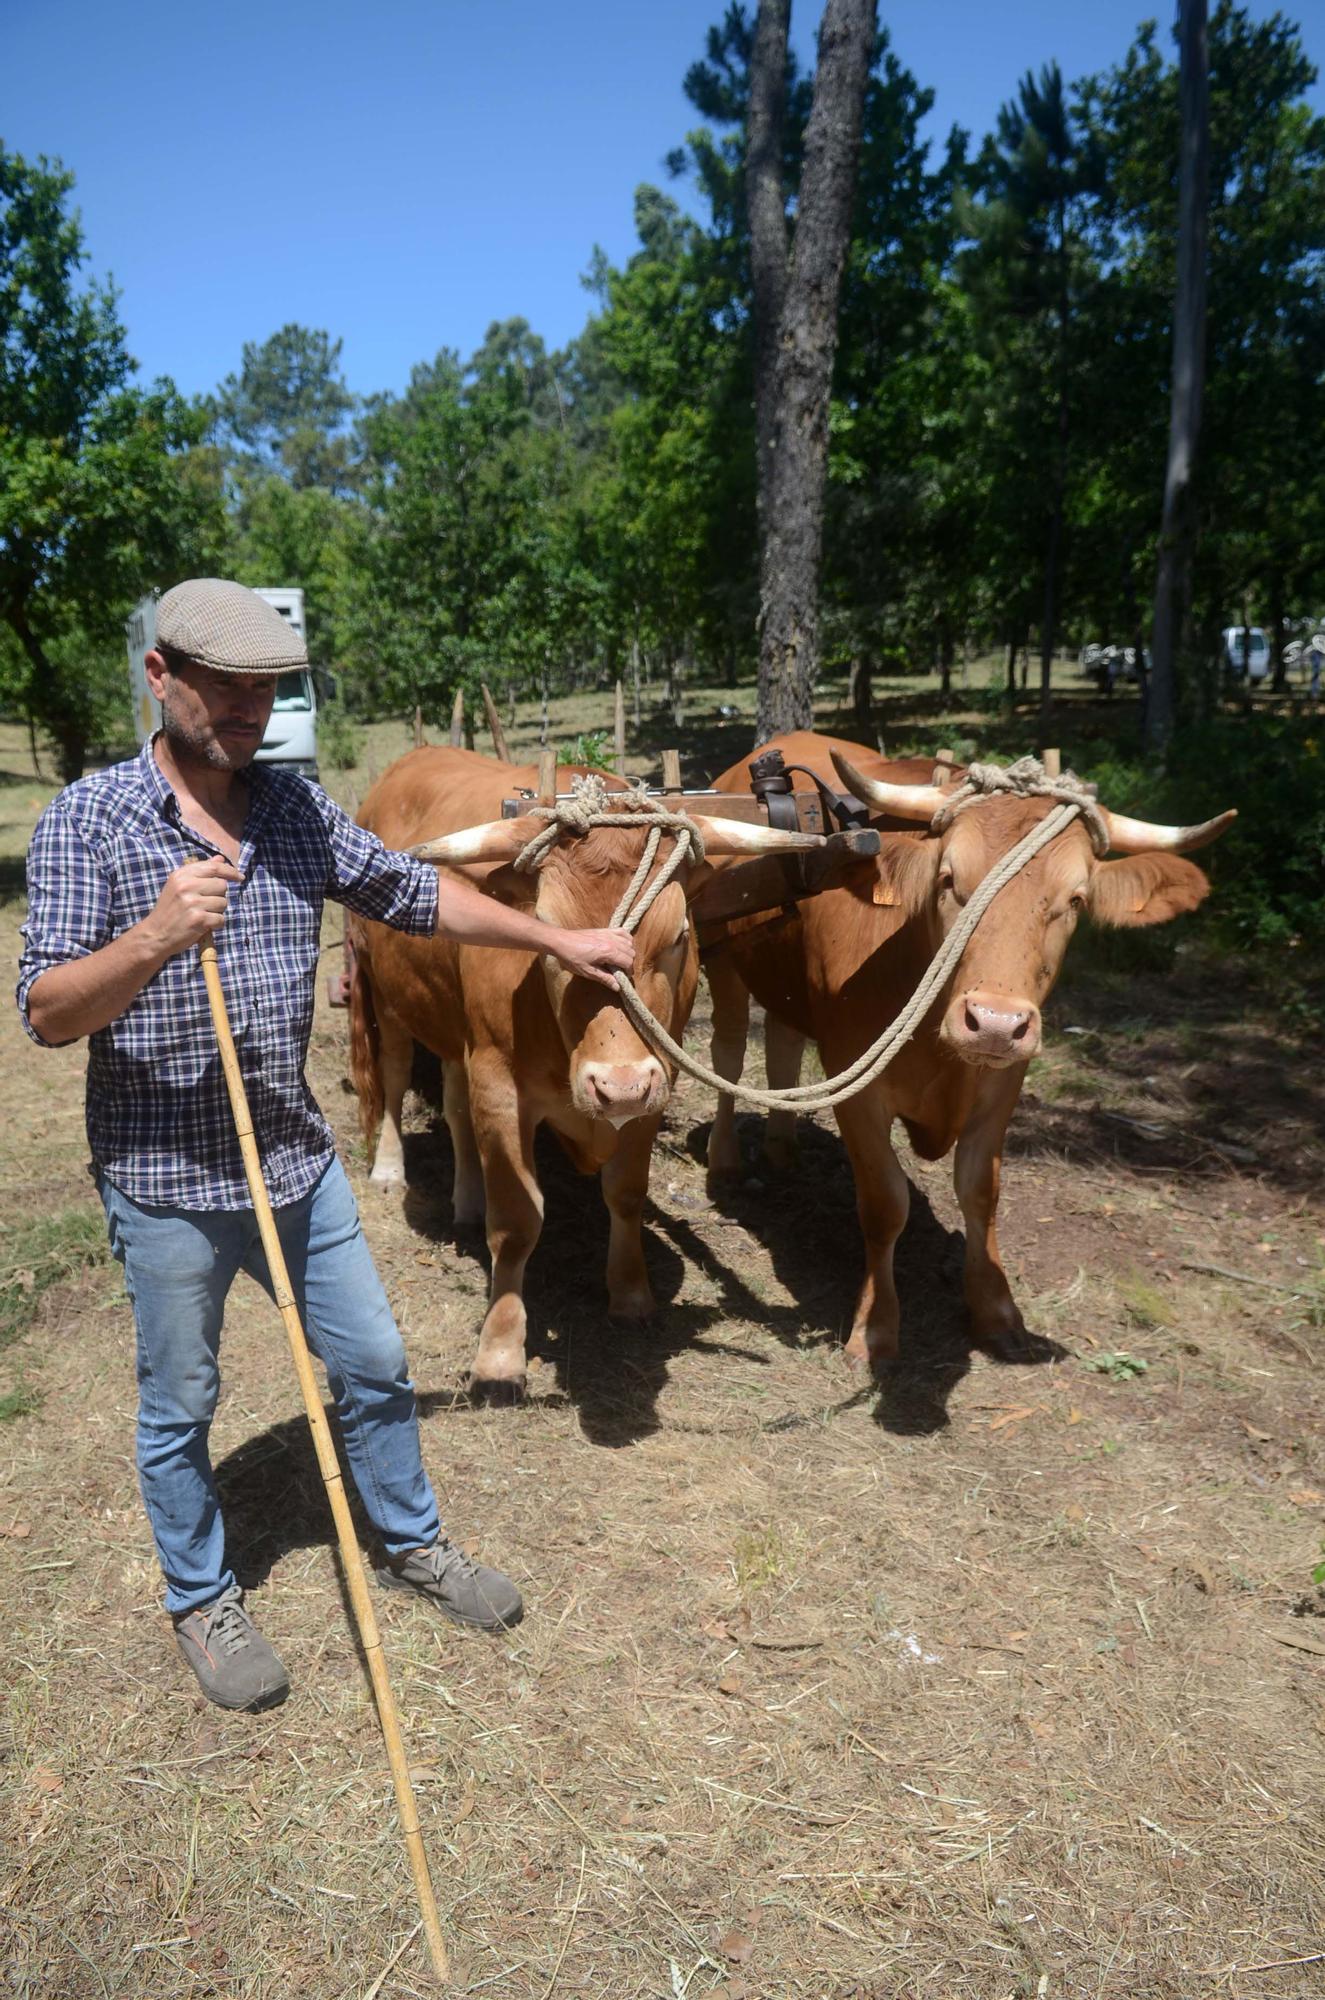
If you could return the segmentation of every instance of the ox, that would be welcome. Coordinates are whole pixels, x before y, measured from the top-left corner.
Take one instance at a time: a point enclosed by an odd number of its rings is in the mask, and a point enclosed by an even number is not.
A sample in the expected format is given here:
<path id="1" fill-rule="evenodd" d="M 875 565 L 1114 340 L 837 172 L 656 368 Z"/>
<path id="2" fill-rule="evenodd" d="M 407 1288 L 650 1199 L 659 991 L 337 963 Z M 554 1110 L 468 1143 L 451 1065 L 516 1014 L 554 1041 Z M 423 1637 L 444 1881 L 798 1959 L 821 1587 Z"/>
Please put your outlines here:
<path id="1" fill-rule="evenodd" d="M 892 1253 L 907 1216 L 910 1186 L 890 1143 L 892 1122 L 900 1117 L 919 1157 L 938 1160 L 955 1145 L 954 1186 L 966 1225 L 964 1288 L 974 1339 L 1010 1357 L 1026 1352 L 1026 1330 L 1000 1261 L 995 1225 L 1004 1137 L 1031 1059 L 1041 1044 L 1041 1005 L 1054 984 L 1071 934 L 1083 912 L 1104 925 L 1151 925 L 1194 909 L 1208 893 L 1208 879 L 1179 852 L 1205 845 L 1235 816 L 1230 812 L 1197 828 L 1168 828 L 1105 814 L 1112 846 L 1126 859 L 1099 861 L 1077 817 L 998 893 L 968 942 L 951 980 L 914 1037 L 869 1088 L 838 1106 L 835 1115 L 852 1164 L 867 1268 L 846 1352 L 852 1365 L 877 1368 L 897 1353 L 899 1314 Z M 797 905 L 793 918 L 734 927 L 730 942 L 706 961 L 714 1002 L 712 1065 L 723 1077 L 740 1078 L 751 994 L 766 1008 L 768 1082 L 776 1088 L 796 1083 L 805 1038 L 817 1042 L 826 1074 L 837 1074 L 869 1046 L 902 1009 L 967 899 L 990 868 L 1052 808 L 1052 800 L 995 795 L 967 806 L 940 835 L 924 831 L 946 794 L 930 783 L 931 761 L 888 762 L 860 745 L 795 732 L 773 741 L 788 762 L 806 765 L 831 785 L 835 776 L 872 809 L 883 840 L 878 860 L 859 869 L 853 882 Z M 739 1168 L 731 1098 L 722 1098 L 709 1142 L 709 1174 L 717 1182 Z M 783 1111 L 770 1117 L 768 1138 L 775 1164 L 785 1160 L 793 1142 L 794 1115 Z M 734 794 L 750 790 L 746 760 L 717 779 L 715 789 Z"/>
<path id="2" fill-rule="evenodd" d="M 637 1319 L 654 1310 L 640 1239 L 652 1144 L 674 1080 L 671 1068 L 643 1042 L 611 989 L 568 973 L 552 958 L 410 936 L 352 918 L 351 1068 L 368 1137 L 382 1121 L 371 1178 L 388 1183 L 404 1180 L 400 1114 L 416 1039 L 442 1059 L 445 1114 L 454 1154 L 453 1208 L 457 1231 L 485 1224 L 492 1265 L 490 1299 L 471 1376 L 474 1389 L 519 1394 L 526 1378 L 523 1273 L 541 1230 L 543 1204 L 532 1157 L 535 1129 L 546 1120 L 582 1172 L 599 1171 L 610 1216 L 607 1280 L 611 1315 Z M 500 819 L 502 798 L 535 787 L 536 773 L 456 748 L 423 748 L 400 759 L 371 790 L 358 817 L 388 845 L 476 875 L 489 893 L 530 908 L 544 921 L 569 928 L 606 928 L 639 863 L 645 835 L 639 826 L 599 827 L 554 846 L 535 872 L 518 872 L 513 861 L 544 823 L 532 815 Z M 689 1016 L 697 981 L 697 948 L 688 917 L 688 900 L 710 871 L 687 863 L 651 906 L 635 933 L 637 991 L 678 1039 Z M 812 837 L 710 817 L 702 825 L 707 855 L 716 856 L 818 846 Z M 664 840 L 654 874 L 669 852 Z"/>

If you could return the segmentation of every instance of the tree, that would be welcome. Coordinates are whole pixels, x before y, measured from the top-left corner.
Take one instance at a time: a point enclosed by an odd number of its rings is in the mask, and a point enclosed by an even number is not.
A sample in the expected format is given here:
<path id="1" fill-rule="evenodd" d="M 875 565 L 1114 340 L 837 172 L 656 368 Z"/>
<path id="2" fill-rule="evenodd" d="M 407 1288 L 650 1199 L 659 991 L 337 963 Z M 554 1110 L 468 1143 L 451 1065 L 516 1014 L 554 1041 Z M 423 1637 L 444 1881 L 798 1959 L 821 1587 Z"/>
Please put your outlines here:
<path id="1" fill-rule="evenodd" d="M 794 230 L 788 221 L 781 163 L 790 0 L 760 0 L 751 55 L 747 174 L 755 326 L 756 418 L 761 553 L 759 702 L 755 729 L 759 737 L 811 724 L 819 657 L 819 586 L 829 427 L 829 396 L 836 348 L 838 297 L 849 237 L 857 151 L 866 89 L 876 38 L 876 0 L 828 0 L 821 25 L 814 96 L 806 131 Z"/>
<path id="2" fill-rule="evenodd" d="M 215 406 L 218 437 L 241 473 L 278 473 L 297 489 L 318 485 L 334 492 L 352 489 L 351 439 L 345 425 L 357 406 L 341 375 L 341 340 L 332 341 L 327 333 L 289 323 L 261 344 L 244 343 L 240 372 L 228 376 L 218 392 Z"/>
<path id="3" fill-rule="evenodd" d="M 1164 752 L 1174 727 L 1176 678 L 1175 658 L 1189 603 L 1196 523 L 1194 488 L 1204 382 L 1208 212 L 1208 59 L 1206 0 L 1179 0 L 1181 138 L 1176 292 L 1173 321 L 1173 353 L 1168 458 L 1165 480 L 1153 632 L 1153 663 L 1145 721 L 1145 740 L 1150 751 Z"/>
<path id="4" fill-rule="evenodd" d="M 184 401 L 167 380 L 146 391 L 129 386 L 133 370 L 111 287 L 77 282 L 85 254 L 80 218 L 66 207 L 73 177 L 42 156 L 32 163 L 0 146 L 0 613 L 19 650 L 9 658 L 9 695 L 26 717 L 56 738 L 62 775 L 80 775 L 88 743 L 127 709 L 127 673 L 123 664 L 123 621 L 137 596 L 214 557 L 222 540 L 219 480 L 205 462 L 191 463 L 186 452 L 202 440 L 207 412 Z M 118 701 L 106 666 L 118 654 Z"/>

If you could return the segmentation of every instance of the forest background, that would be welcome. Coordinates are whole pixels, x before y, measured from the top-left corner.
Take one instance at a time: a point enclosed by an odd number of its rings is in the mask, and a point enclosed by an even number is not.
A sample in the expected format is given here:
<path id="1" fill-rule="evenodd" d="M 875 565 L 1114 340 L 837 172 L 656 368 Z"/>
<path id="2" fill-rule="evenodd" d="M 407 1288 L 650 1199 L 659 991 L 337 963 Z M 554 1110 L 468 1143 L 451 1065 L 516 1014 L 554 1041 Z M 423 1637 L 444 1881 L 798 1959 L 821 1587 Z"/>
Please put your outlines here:
<path id="1" fill-rule="evenodd" d="M 129 736 L 123 619 L 140 594 L 195 572 L 305 588 L 312 659 L 334 671 L 349 716 L 446 718 L 458 686 L 512 700 L 582 688 L 659 683 L 679 716 L 685 688 L 754 679 L 759 582 L 750 247 L 744 179 L 753 10 L 730 6 L 684 80 L 698 122 L 665 163 L 697 217 L 662 185 L 636 189 L 637 251 L 618 267 L 597 252 L 584 279 L 591 307 L 582 333 L 555 352 L 523 318 L 494 322 L 477 351 L 421 357 L 403 394 L 358 397 L 345 382 L 336 332 L 290 324 L 252 342 L 210 397 L 137 382 L 113 288 L 83 279 L 87 256 L 71 178 L 55 163 L 0 150 L 0 708 L 26 720 L 67 777 Z M 1053 63 L 1027 75 L 987 136 L 954 130 L 937 150 L 920 132 L 934 97 L 879 38 L 867 94 L 833 385 L 821 629 L 823 672 L 853 672 L 858 717 L 868 724 L 870 676 L 937 673 L 940 708 L 964 659 L 998 649 L 1007 675 L 979 696 L 1006 715 L 1015 705 L 1018 656 L 1100 640 L 1145 649 L 1153 598 L 1169 410 L 1179 139 L 1178 75 L 1170 32 L 1148 23 L 1113 67 L 1070 83 Z M 1325 125 L 1305 96 L 1316 75 L 1295 23 L 1223 3 L 1211 13 L 1207 371 L 1189 649 L 1166 779 L 1180 798 L 1203 783 L 1273 791 L 1240 921 L 1262 941 L 1302 935 L 1318 907 L 1325 815 L 1311 717 L 1229 715 L 1220 630 L 1243 620 L 1266 626 L 1285 697 L 1284 647 L 1325 621 Z M 792 215 L 814 80 L 791 60 L 782 170 Z"/>

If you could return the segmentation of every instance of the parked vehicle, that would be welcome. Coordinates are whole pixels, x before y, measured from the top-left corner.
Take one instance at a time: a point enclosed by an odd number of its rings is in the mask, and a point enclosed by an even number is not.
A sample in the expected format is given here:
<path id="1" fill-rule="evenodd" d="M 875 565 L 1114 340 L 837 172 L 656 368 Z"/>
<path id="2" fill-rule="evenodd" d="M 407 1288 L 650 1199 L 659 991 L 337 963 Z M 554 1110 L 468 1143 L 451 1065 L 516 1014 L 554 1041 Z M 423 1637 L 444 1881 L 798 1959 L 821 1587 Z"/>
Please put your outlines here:
<path id="1" fill-rule="evenodd" d="M 1256 627 L 1233 626 L 1223 631 L 1223 659 L 1226 669 L 1236 677 L 1245 678 L 1250 682 L 1260 682 L 1268 676 L 1272 667 L 1272 653 L 1270 644 L 1262 628 Z"/>
<path id="2" fill-rule="evenodd" d="M 316 779 L 318 775 L 316 733 L 319 676 L 311 669 L 299 669 L 280 674 L 271 718 L 256 759 Z M 160 709 L 147 684 L 144 659 L 156 642 L 156 597 L 150 595 L 141 599 L 125 625 L 137 741 L 144 742 L 160 727 Z M 305 634 L 303 589 L 266 586 L 255 591 L 276 609 L 302 638 Z"/>

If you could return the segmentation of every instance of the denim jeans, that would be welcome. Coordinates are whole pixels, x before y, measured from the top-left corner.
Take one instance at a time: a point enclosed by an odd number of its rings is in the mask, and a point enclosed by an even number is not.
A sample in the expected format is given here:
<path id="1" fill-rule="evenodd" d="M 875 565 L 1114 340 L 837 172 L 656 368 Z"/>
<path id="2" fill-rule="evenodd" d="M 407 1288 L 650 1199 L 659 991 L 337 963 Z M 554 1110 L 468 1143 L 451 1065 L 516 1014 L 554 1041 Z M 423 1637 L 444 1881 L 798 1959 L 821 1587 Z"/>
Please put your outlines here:
<path id="1" fill-rule="evenodd" d="M 237 1271 L 244 1270 L 273 1292 L 253 1210 L 197 1211 L 136 1205 L 103 1177 L 100 1182 L 113 1255 L 122 1263 L 136 1321 L 139 1398 L 137 1464 L 143 1498 L 166 1584 L 166 1607 L 175 1616 L 210 1603 L 236 1581 L 225 1555 L 224 1532 L 207 1442 L 220 1386 L 218 1353 L 225 1301 Z M 366 1511 L 390 1555 L 430 1545 L 440 1533 L 436 1502 L 421 1461 L 415 1400 L 402 1342 L 362 1232 L 354 1197 L 339 1162 L 334 1160 L 308 1196 L 274 1213 L 308 1345 L 325 1366 L 347 1458 Z"/>

